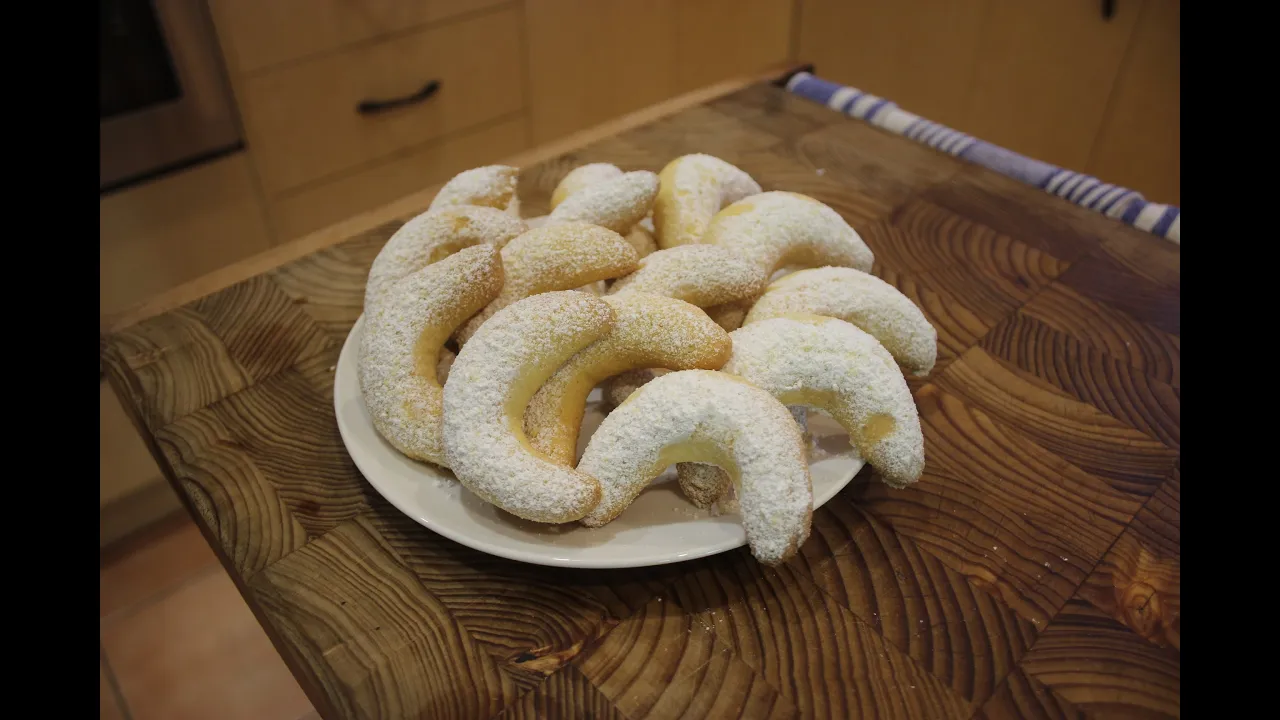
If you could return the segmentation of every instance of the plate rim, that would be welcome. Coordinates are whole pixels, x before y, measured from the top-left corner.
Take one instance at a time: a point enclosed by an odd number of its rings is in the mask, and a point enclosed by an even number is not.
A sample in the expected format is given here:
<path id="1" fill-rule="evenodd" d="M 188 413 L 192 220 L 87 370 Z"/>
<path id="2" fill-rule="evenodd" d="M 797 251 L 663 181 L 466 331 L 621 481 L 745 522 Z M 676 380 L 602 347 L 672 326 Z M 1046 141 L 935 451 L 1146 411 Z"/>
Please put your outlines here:
<path id="1" fill-rule="evenodd" d="M 361 445 L 352 438 L 345 415 L 339 408 L 340 395 L 337 391 L 339 380 L 343 375 L 344 360 L 348 355 L 348 346 L 359 341 L 357 334 L 363 331 L 364 317 L 363 311 L 353 324 L 344 341 L 334 368 L 334 391 L 332 401 L 335 418 L 345 451 L 365 481 L 387 502 L 425 528 L 450 540 L 480 552 L 510 560 L 541 566 L 586 569 L 615 569 L 653 567 L 699 559 L 741 548 L 747 544 L 745 531 L 738 537 L 699 547 L 687 553 L 679 554 L 664 553 L 658 556 L 615 562 L 602 559 L 559 557 L 519 550 L 478 539 L 435 522 L 406 507 L 394 497 L 397 493 L 388 491 L 376 477 L 378 473 L 371 473 L 352 450 L 352 445 Z M 830 496 L 819 502 L 815 496 L 813 510 L 816 511 L 848 486 L 865 465 L 865 460 L 846 480 L 836 484 Z M 358 359 L 358 346 L 350 354 Z M 353 372 L 358 384 L 358 366 Z M 364 394 L 357 392 L 362 404 Z M 463 486 L 461 492 L 471 492 Z"/>

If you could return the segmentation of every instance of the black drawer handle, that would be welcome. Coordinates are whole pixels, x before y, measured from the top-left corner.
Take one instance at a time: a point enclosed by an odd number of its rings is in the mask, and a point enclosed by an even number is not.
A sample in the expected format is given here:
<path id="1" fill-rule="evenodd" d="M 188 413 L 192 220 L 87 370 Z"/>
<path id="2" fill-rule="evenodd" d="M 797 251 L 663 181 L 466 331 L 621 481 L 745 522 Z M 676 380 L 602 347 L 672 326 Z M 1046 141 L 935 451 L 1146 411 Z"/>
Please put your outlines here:
<path id="1" fill-rule="evenodd" d="M 1114 16 L 1116 8 L 1115 0 L 1102 0 L 1102 16 L 1104 20 L 1111 20 Z"/>
<path id="2" fill-rule="evenodd" d="M 440 82 L 436 80 L 431 80 L 420 90 L 408 96 L 387 100 L 368 100 L 360 102 L 356 109 L 359 114 L 367 115 L 380 113 L 401 107 L 422 102 L 434 95 L 440 89 Z"/>

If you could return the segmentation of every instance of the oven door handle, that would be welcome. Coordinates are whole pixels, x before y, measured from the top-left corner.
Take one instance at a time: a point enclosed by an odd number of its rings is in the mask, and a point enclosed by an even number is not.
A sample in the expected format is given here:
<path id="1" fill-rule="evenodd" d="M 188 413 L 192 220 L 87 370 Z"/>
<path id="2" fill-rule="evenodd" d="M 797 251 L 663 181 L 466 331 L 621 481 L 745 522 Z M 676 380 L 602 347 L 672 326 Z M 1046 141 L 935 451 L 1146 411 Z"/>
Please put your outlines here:
<path id="1" fill-rule="evenodd" d="M 431 79 L 422 89 L 408 96 L 386 100 L 366 100 L 359 103 L 356 108 L 357 113 L 364 115 L 376 114 L 425 101 L 435 94 L 440 89 L 440 81 Z"/>

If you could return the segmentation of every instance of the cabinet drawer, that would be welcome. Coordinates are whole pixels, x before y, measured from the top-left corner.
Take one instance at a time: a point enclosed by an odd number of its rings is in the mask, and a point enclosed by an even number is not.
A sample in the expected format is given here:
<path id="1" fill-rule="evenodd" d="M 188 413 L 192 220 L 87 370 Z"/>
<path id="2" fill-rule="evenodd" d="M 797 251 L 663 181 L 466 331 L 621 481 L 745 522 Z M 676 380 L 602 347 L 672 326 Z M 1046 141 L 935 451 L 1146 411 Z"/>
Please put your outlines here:
<path id="1" fill-rule="evenodd" d="M 519 51 L 520 44 L 517 12 L 508 9 L 283 68 L 247 80 L 242 87 L 242 110 L 252 152 L 266 191 L 272 195 L 379 160 L 423 142 L 523 108 Z M 424 101 L 372 115 L 358 114 L 356 105 L 367 100 L 385 100 L 413 95 L 432 79 L 440 82 L 439 91 Z"/>
<path id="2" fill-rule="evenodd" d="M 500 121 L 428 144 L 382 163 L 283 195 L 272 202 L 272 212 L 278 237 L 284 242 L 393 202 L 438 183 L 463 170 L 495 162 L 515 154 L 526 147 L 526 121 L 522 114 L 511 119 Z"/>
<path id="3" fill-rule="evenodd" d="M 230 64 L 238 73 L 250 73 L 289 61 L 446 19 L 453 16 L 501 4 L 508 0 L 307 0 L 214 0 L 212 5 L 218 30 Z"/>

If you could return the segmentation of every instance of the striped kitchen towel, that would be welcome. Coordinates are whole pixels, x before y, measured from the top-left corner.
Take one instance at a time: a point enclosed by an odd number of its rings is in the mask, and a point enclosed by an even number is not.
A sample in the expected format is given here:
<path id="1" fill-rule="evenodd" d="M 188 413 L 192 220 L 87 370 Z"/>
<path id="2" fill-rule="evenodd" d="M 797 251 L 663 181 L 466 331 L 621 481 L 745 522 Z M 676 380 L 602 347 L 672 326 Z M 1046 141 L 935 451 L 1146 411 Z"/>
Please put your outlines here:
<path id="1" fill-rule="evenodd" d="M 798 72 L 788 80 L 785 87 L 789 91 L 890 132 L 907 137 L 937 150 L 983 166 L 1105 215 L 1180 244 L 1180 211 L 1179 207 L 1148 202 L 1136 191 L 1104 182 L 1087 174 L 1075 172 L 1033 159 L 965 134 L 901 109 L 893 102 L 850 87 L 829 82 L 806 72 Z"/>

